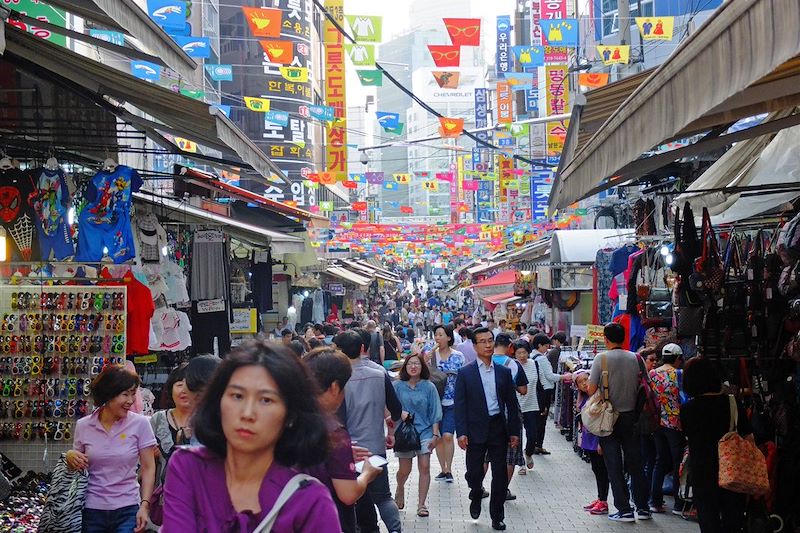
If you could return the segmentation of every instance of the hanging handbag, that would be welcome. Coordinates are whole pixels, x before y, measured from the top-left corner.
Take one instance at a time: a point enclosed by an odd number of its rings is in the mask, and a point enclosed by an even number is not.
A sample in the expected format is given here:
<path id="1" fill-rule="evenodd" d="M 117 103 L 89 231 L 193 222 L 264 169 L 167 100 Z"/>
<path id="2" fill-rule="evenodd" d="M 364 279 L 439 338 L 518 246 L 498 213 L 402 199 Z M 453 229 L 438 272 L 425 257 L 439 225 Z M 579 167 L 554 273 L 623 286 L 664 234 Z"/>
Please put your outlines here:
<path id="1" fill-rule="evenodd" d="M 421 451 L 421 442 L 420 435 L 414 424 L 414 414 L 409 414 L 405 420 L 401 421 L 394 433 L 395 440 L 394 451 L 403 453 Z"/>
<path id="2" fill-rule="evenodd" d="M 768 493 L 770 489 L 765 457 L 755 444 L 753 436 L 743 437 L 737 432 L 738 414 L 738 407 L 734 396 L 729 395 L 730 418 L 729 431 L 720 440 L 718 444 L 719 466 L 719 474 L 718 481 L 721 488 L 735 492 L 755 496 L 761 496 Z"/>
<path id="3" fill-rule="evenodd" d="M 282 490 L 273 506 L 265 517 L 252 533 L 271 533 L 273 527 L 279 516 L 280 512 L 285 505 L 297 491 L 311 484 L 321 484 L 316 478 L 305 474 L 297 474 L 289 480 Z"/>
<path id="4" fill-rule="evenodd" d="M 725 280 L 722 300 L 723 304 L 719 314 L 721 330 L 721 341 L 723 353 L 726 357 L 743 356 L 749 354 L 750 342 L 750 329 L 748 325 L 748 289 L 744 270 L 742 266 L 739 237 L 735 233 L 730 236 L 726 249 L 724 264 Z"/>
<path id="5" fill-rule="evenodd" d="M 695 262 L 694 271 L 689 278 L 689 283 L 693 290 L 713 293 L 719 291 L 722 287 L 725 276 L 718 248 L 715 234 L 712 226 L 707 208 L 703 208 L 701 240 L 702 242 L 702 254 Z"/>
<path id="6" fill-rule="evenodd" d="M 60 455 L 60 457 L 54 469 L 38 528 L 38 533 L 76 533 L 82 530 L 82 515 L 88 483 L 88 470 L 73 471 L 68 468 L 66 461 L 66 453 Z"/>
<path id="7" fill-rule="evenodd" d="M 600 437 L 610 436 L 613 432 L 615 424 L 619 413 L 615 411 L 609 399 L 608 382 L 607 358 L 606 354 L 601 354 L 601 387 L 586 403 L 581 411 L 581 420 L 585 428 L 591 433 Z"/>

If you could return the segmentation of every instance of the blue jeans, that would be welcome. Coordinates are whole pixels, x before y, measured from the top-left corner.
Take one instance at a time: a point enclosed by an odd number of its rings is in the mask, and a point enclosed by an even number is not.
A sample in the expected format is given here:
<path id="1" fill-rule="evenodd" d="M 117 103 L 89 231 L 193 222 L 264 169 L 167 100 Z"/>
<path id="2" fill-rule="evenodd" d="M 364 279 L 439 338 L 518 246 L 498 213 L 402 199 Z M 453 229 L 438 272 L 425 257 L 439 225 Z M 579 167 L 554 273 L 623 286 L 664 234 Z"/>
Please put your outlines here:
<path id="1" fill-rule="evenodd" d="M 600 438 L 600 440 L 614 498 L 614 505 L 620 513 L 627 513 L 633 511 L 630 500 L 630 494 L 625 478 L 626 471 L 630 476 L 633 497 L 637 510 L 648 510 L 648 493 L 641 461 L 640 440 L 634 429 L 637 419 L 635 412 L 622 412 L 619 416 L 614 426 L 613 433 L 609 436 Z"/>
<path id="2" fill-rule="evenodd" d="M 672 475 L 673 494 L 676 508 L 680 508 L 680 501 L 678 497 L 678 492 L 680 484 L 679 471 L 680 464 L 683 457 L 685 443 L 683 433 L 672 428 L 661 427 L 654 434 L 657 457 L 652 480 L 650 503 L 654 505 L 663 505 L 663 485 L 666 474 L 671 471 Z"/>
<path id="3" fill-rule="evenodd" d="M 139 505 L 134 505 L 112 510 L 100 510 L 84 508 L 82 515 L 82 533 L 132 533 L 136 525 L 136 515 L 139 509 Z"/>
<path id="4" fill-rule="evenodd" d="M 377 506 L 382 520 L 390 533 L 401 532 L 401 522 L 399 510 L 391 494 L 387 467 L 383 467 L 381 474 L 368 485 L 366 493 L 356 504 L 356 516 L 359 530 L 363 533 L 376 533 L 380 531 L 377 524 L 377 517 L 373 506 Z"/>

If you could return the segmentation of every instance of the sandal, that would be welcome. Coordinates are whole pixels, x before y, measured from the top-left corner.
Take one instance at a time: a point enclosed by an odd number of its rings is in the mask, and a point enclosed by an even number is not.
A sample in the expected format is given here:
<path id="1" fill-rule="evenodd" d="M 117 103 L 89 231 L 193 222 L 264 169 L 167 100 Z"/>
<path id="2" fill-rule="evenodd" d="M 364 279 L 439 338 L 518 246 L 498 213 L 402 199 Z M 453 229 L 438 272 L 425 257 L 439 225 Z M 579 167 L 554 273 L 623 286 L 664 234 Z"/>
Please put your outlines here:
<path id="1" fill-rule="evenodd" d="M 429 515 L 429 511 L 426 506 L 423 505 L 418 508 L 417 516 L 422 517 L 428 517 Z"/>
<path id="2" fill-rule="evenodd" d="M 527 475 L 527 470 L 524 466 L 519 468 L 518 473 L 520 475 Z"/>
<path id="3" fill-rule="evenodd" d="M 404 491 L 400 489 L 396 490 L 395 498 L 395 502 L 399 510 L 403 510 L 404 508 Z"/>

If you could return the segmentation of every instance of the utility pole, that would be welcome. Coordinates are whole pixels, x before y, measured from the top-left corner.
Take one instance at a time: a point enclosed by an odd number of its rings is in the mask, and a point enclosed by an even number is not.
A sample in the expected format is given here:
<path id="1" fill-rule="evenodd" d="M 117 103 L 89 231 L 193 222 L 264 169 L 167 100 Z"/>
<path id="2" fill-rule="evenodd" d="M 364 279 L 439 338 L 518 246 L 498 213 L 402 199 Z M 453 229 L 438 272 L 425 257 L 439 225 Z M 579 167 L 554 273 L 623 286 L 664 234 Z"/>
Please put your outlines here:
<path id="1" fill-rule="evenodd" d="M 630 0 L 618 0 L 618 21 L 619 27 L 620 45 L 631 45 L 630 18 Z M 624 68 L 619 69 L 627 75 L 630 67 L 626 65 Z M 626 76 L 620 76 L 621 78 Z"/>

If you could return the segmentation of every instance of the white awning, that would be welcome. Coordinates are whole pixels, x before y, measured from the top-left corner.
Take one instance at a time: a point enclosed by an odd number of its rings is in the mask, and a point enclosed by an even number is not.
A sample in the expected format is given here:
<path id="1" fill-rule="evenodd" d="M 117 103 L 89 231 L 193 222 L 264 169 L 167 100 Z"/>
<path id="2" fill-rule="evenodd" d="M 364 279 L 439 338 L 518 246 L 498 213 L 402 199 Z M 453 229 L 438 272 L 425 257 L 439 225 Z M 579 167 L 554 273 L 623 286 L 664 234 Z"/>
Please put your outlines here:
<path id="1" fill-rule="evenodd" d="M 483 263 L 479 263 L 466 269 L 469 275 L 474 275 L 479 274 L 486 271 L 503 266 L 508 262 L 506 261 L 497 261 L 495 262 Z"/>
<path id="2" fill-rule="evenodd" d="M 325 273 L 361 287 L 368 287 L 372 280 L 369 278 L 361 276 L 347 269 L 341 267 L 333 266 L 326 269 Z"/>
<path id="3" fill-rule="evenodd" d="M 558 230 L 552 233 L 550 260 L 552 264 L 569 263 L 595 263 L 597 250 L 615 246 L 630 239 L 634 234 L 634 229 L 588 229 L 586 230 Z"/>
<path id="4" fill-rule="evenodd" d="M 274 254 L 301 253 L 305 252 L 305 243 L 302 238 L 282 233 L 246 223 L 221 215 L 192 206 L 187 203 L 167 198 L 157 197 L 146 191 L 141 191 L 132 194 L 134 199 L 155 206 L 160 206 L 164 208 L 164 214 L 171 216 L 178 222 L 206 222 L 220 225 L 224 227 L 224 231 L 251 244 L 269 246 Z M 156 214 L 162 214 L 156 209 Z"/>

